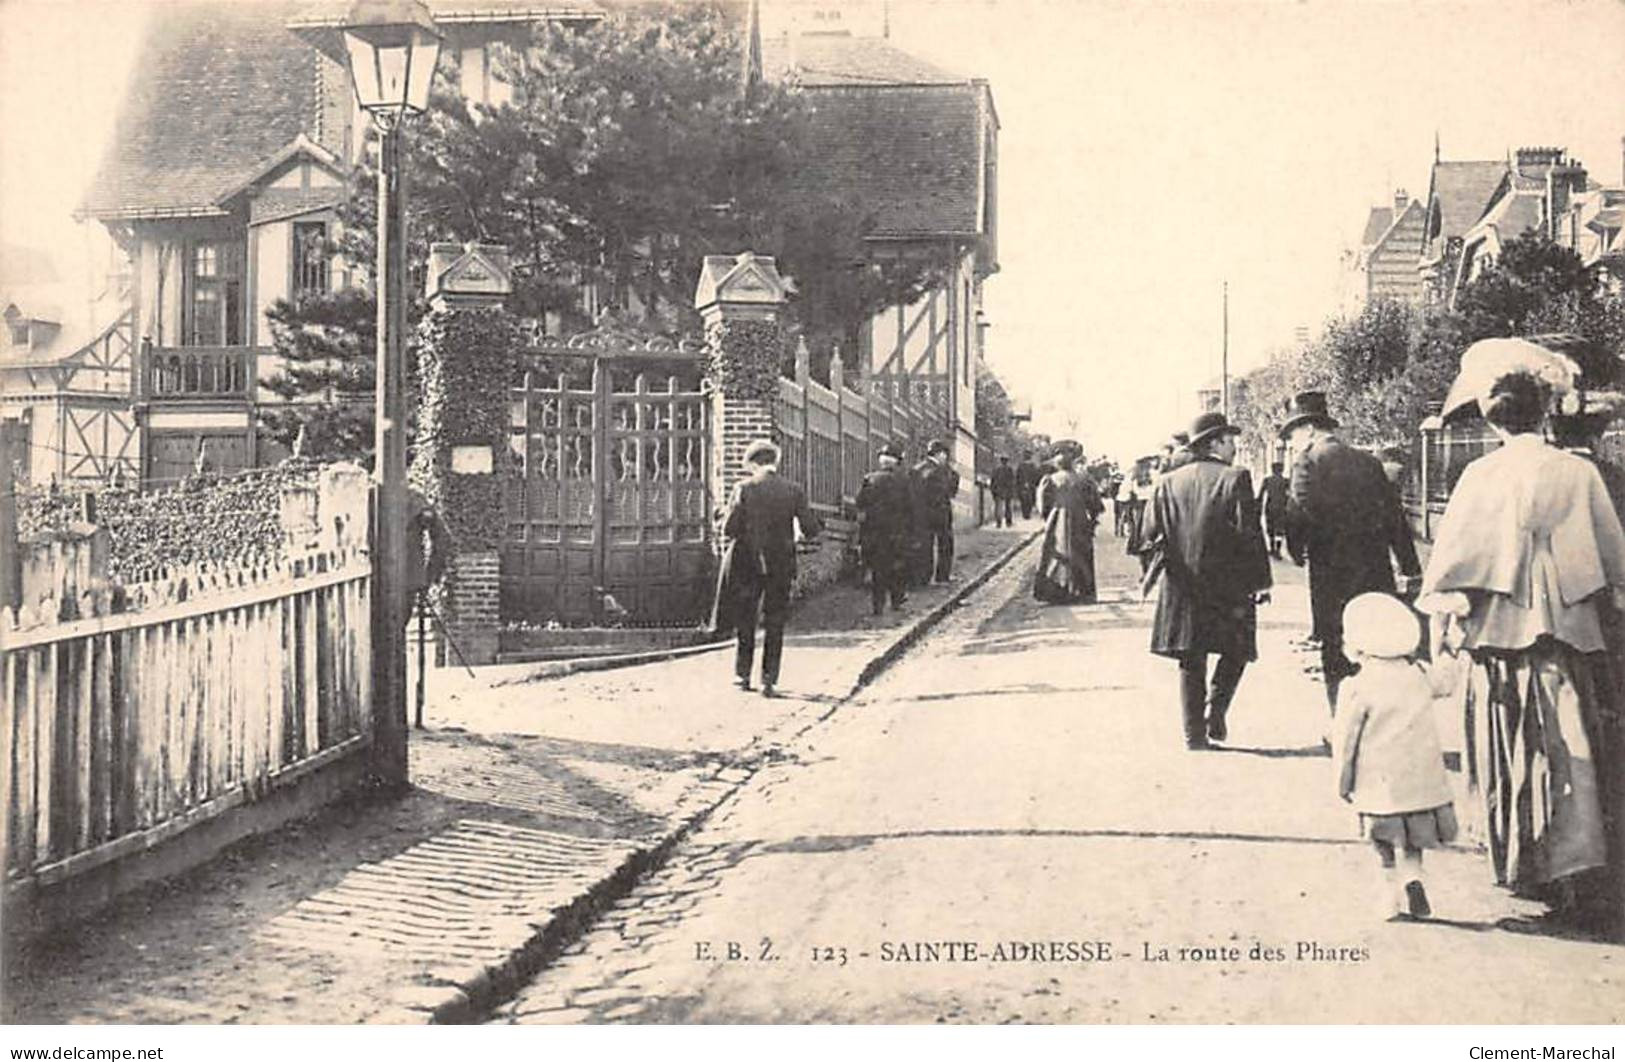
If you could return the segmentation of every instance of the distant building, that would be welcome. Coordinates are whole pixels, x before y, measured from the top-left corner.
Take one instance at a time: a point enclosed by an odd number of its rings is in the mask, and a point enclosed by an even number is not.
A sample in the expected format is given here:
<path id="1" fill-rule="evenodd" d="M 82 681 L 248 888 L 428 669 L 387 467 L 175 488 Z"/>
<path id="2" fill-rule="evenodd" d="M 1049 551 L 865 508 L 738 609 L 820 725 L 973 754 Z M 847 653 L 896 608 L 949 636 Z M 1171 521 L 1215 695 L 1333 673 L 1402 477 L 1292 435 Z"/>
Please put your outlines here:
<path id="1" fill-rule="evenodd" d="M 944 433 L 959 468 L 974 467 L 976 367 L 981 357 L 982 283 L 997 270 L 997 153 L 999 122 L 987 81 L 950 73 L 895 47 L 885 36 L 884 5 L 811 3 L 785 4 L 791 19 L 780 34 L 763 36 L 762 65 L 766 77 L 793 78 L 811 101 L 816 135 L 822 138 L 816 164 L 801 176 L 806 191 L 867 207 L 875 225 L 867 237 L 870 258 L 902 257 L 932 262 L 940 268 L 945 282 L 911 305 L 886 308 L 858 332 L 857 360 L 875 393 L 899 394 L 907 388 L 915 399 L 942 411 Z"/>
<path id="2" fill-rule="evenodd" d="M 1556 241 L 1561 235 L 1562 221 L 1591 188 L 1584 166 L 1559 147 L 1528 147 L 1518 149 L 1492 192 L 1479 219 L 1464 233 L 1450 293 L 1452 302 L 1463 287 L 1485 272 L 1499 257 L 1506 244 L 1526 232 L 1536 232 Z"/>
<path id="3" fill-rule="evenodd" d="M 1417 265 L 1424 301 L 1447 302 L 1452 296 L 1461 256 L 1464 236 L 1481 218 L 1507 171 L 1506 160 L 1464 161 L 1441 161 L 1436 152 L 1425 210 L 1420 257 Z"/>
<path id="4" fill-rule="evenodd" d="M 1395 191 L 1393 204 L 1371 208 L 1353 263 L 1355 274 L 1354 299 L 1359 305 L 1378 299 L 1390 299 L 1419 304 L 1423 295 L 1423 283 L 1418 268 L 1421 257 L 1426 214 L 1423 204 L 1409 198 L 1403 188 Z"/>
<path id="5" fill-rule="evenodd" d="M 1585 191 L 1571 197 L 1567 210 L 1554 214 L 1553 236 L 1557 242 L 1576 251 L 1586 265 L 1597 267 L 1602 285 L 1616 294 L 1625 291 L 1625 157 L 1618 183 L 1602 186 L 1590 181 Z M 1625 156 L 1625 139 L 1622 139 L 1622 156 Z"/>

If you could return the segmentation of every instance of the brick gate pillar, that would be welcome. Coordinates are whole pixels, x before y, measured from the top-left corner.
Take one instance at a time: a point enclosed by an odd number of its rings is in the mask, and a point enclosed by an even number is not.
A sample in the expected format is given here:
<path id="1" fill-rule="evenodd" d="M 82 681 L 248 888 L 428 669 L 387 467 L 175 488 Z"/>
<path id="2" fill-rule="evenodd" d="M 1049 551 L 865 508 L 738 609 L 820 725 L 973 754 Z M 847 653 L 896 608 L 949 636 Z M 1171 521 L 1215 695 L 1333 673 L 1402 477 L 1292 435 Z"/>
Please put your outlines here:
<path id="1" fill-rule="evenodd" d="M 418 354 L 420 401 L 410 480 L 412 485 L 441 516 L 452 538 L 452 551 L 437 595 L 442 615 L 458 653 L 470 664 L 495 663 L 500 646 L 501 541 L 505 530 L 502 483 L 513 461 L 509 447 L 509 391 L 518 362 L 519 326 L 502 306 L 511 289 L 511 265 L 506 247 L 486 244 L 434 244 L 428 264 L 427 289 L 430 308 L 420 327 Z M 437 645 L 436 664 L 456 664 L 458 655 L 443 645 Z"/>
<path id="2" fill-rule="evenodd" d="M 784 341 L 783 316 L 787 288 L 771 257 L 759 257 L 748 251 L 735 256 L 706 256 L 694 301 L 706 328 L 707 378 L 711 393 L 711 431 L 710 494 L 714 505 L 725 505 L 735 484 L 743 477 L 742 463 L 745 447 L 756 438 L 775 438 L 775 411 Z"/>

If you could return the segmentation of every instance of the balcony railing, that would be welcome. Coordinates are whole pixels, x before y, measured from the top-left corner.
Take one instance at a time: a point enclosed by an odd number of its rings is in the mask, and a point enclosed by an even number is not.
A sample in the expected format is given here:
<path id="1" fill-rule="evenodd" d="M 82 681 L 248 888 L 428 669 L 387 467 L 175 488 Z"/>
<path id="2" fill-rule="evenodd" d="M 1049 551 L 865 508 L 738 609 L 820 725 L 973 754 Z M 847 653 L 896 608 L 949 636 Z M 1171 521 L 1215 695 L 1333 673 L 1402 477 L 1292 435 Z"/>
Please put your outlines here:
<path id="1" fill-rule="evenodd" d="M 162 348 L 149 346 L 143 350 L 140 362 L 140 391 L 145 398 L 162 401 L 217 400 L 225 398 L 253 399 L 257 385 L 257 359 L 260 347 L 196 347 Z"/>

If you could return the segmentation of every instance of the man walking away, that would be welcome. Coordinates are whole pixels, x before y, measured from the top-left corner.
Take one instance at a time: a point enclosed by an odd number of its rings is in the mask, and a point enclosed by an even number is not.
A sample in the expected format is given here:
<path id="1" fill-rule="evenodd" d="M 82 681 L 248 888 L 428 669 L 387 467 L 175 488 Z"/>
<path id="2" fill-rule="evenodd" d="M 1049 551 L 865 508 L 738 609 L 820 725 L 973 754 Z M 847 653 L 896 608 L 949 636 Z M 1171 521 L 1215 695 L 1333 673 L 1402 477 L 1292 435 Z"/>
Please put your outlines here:
<path id="1" fill-rule="evenodd" d="M 888 442 L 877 454 L 878 469 L 866 475 L 855 498 L 859 516 L 859 542 L 863 560 L 870 573 L 873 614 L 880 615 L 888 598 L 894 610 L 900 609 L 906 598 L 906 554 L 911 535 L 913 508 L 907 475 L 900 467 L 902 453 L 897 445 Z"/>
<path id="2" fill-rule="evenodd" d="M 736 486 L 724 526 L 724 534 L 731 540 L 733 557 L 729 577 L 734 604 L 737 647 L 735 663 L 736 685 L 743 690 L 751 689 L 758 612 L 764 629 L 761 678 L 763 697 L 776 696 L 790 591 L 796 568 L 795 526 L 799 523 L 804 539 L 814 539 L 823 528 L 811 510 L 802 487 L 777 476 L 779 448 L 769 440 L 756 440 L 747 447 L 744 460 L 750 476 Z"/>
<path id="3" fill-rule="evenodd" d="M 1286 530 L 1289 501 L 1289 484 L 1283 474 L 1284 468 L 1283 463 L 1275 462 L 1270 465 L 1270 474 L 1263 479 L 1259 491 L 1259 501 L 1263 517 L 1265 534 L 1271 557 L 1278 559 L 1282 557 L 1281 550 L 1286 538 Z"/>
<path id="4" fill-rule="evenodd" d="M 1279 432 L 1296 454 L 1289 486 L 1287 548 L 1296 564 L 1308 565 L 1313 633 L 1319 639 L 1327 703 L 1335 715 L 1337 693 L 1343 679 L 1357 670 L 1342 650 L 1342 612 L 1351 599 L 1366 592 L 1397 594 L 1390 553 L 1406 578 L 1408 595 L 1420 581 L 1420 568 L 1410 525 L 1377 457 L 1346 445 L 1331 432 L 1339 425 L 1329 414 L 1324 393 L 1306 392 L 1296 395 Z"/>
<path id="5" fill-rule="evenodd" d="M 1017 488 L 1016 473 L 1007 455 L 999 455 L 997 467 L 990 474 L 990 488 L 994 503 L 995 525 L 999 527 L 1013 527 L 1013 510 Z"/>
<path id="6" fill-rule="evenodd" d="M 1204 749 L 1228 738 L 1227 713 L 1247 663 L 1256 659 L 1256 605 L 1266 599 L 1271 577 L 1249 472 L 1232 466 L 1237 430 L 1218 411 L 1198 415 L 1189 432 L 1189 462 L 1158 480 L 1145 515 L 1146 548 L 1162 570 L 1161 587 L 1153 622 L 1151 652 L 1178 660 L 1185 741 L 1189 749 Z M 1207 657 L 1219 655 L 1208 689 Z"/>
<path id="7" fill-rule="evenodd" d="M 1031 518 L 1035 503 L 1037 485 L 1044 475 L 1033 459 L 1031 451 L 1025 451 L 1016 470 L 1016 482 L 1021 509 L 1024 520 Z"/>
<path id="8" fill-rule="evenodd" d="M 960 475 L 949 466 L 947 445 L 934 439 L 927 448 L 927 457 L 915 467 L 916 488 L 923 535 L 922 564 L 930 562 L 929 569 L 935 582 L 945 584 L 950 581 L 954 550 L 951 500 L 958 493 Z"/>

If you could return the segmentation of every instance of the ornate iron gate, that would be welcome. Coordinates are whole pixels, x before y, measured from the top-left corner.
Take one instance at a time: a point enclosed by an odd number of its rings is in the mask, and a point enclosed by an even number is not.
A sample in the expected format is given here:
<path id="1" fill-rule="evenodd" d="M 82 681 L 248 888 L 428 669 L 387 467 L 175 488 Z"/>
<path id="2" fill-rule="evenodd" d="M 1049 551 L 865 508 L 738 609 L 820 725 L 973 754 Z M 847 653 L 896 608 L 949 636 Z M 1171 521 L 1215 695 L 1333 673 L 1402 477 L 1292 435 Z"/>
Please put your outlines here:
<path id="1" fill-rule="evenodd" d="M 510 444 L 518 467 L 503 491 L 506 531 L 502 554 L 502 616 L 508 622 L 653 626 L 697 623 L 709 610 L 713 569 L 708 488 L 708 400 L 700 390 L 701 348 L 600 331 L 527 349 L 522 373 L 512 392 Z"/>

